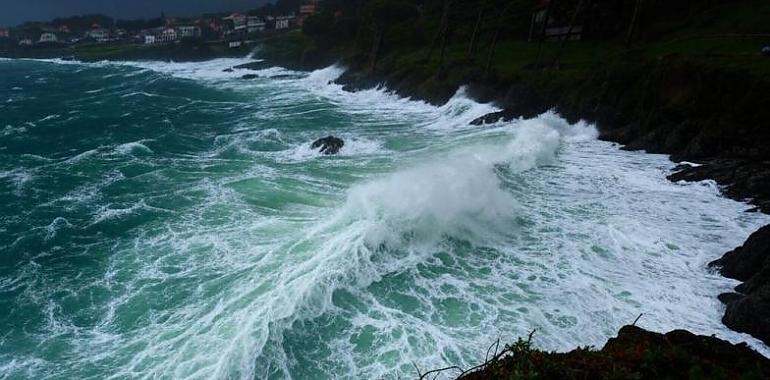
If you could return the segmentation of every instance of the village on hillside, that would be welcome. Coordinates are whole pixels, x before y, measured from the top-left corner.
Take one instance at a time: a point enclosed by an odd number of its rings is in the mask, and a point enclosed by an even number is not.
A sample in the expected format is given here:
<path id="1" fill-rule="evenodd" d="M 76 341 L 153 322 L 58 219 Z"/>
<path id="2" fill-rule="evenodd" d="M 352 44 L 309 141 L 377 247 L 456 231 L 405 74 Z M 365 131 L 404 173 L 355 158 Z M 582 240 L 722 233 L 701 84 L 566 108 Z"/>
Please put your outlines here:
<path id="1" fill-rule="evenodd" d="M 56 19 L 49 22 L 28 22 L 13 28 L 0 28 L 0 47 L 28 49 L 102 45 L 133 44 L 150 46 L 174 44 L 187 40 L 209 43 L 225 43 L 232 48 L 238 48 L 245 42 L 252 38 L 302 27 L 304 20 L 318 12 L 320 0 L 305 0 L 295 9 L 288 11 L 267 6 L 245 13 L 207 14 L 191 18 L 166 17 L 165 13 L 154 19 L 124 20 L 116 20 L 104 15 L 87 15 Z"/>

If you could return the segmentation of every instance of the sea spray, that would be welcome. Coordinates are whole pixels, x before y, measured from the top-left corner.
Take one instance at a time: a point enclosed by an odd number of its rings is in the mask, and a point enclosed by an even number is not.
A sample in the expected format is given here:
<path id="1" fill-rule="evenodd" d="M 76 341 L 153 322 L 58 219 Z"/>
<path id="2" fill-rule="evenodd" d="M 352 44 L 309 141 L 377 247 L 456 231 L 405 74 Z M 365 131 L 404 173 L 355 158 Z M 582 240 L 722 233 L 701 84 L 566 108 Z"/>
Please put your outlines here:
<path id="1" fill-rule="evenodd" d="M 747 206 L 720 197 L 717 188 L 708 184 L 672 184 L 664 178 L 673 165 L 665 157 L 617 150 L 617 146 L 596 140 L 596 129 L 585 123 L 569 124 L 556 114 L 477 127 L 467 123 L 497 108 L 472 101 L 462 89 L 442 107 L 402 98 L 382 88 L 350 93 L 331 82 L 343 72 L 340 66 L 278 79 L 282 69 L 268 69 L 249 81 L 240 78 L 247 70 L 223 71 L 249 59 L 231 59 L 197 63 L 126 62 L 102 63 L 0 61 L 7 85 L 0 89 L 0 99 L 15 99 L 0 105 L 1 125 L 21 126 L 60 114 L 22 132 L 0 136 L 0 247 L 2 251 L 0 290 L 0 375 L 27 378 L 323 379 L 400 378 L 414 376 L 414 362 L 422 369 L 479 363 L 492 341 L 511 342 L 537 328 L 536 346 L 559 351 L 602 342 L 644 311 L 640 326 L 658 330 L 681 328 L 738 341 L 747 339 L 723 327 L 716 295 L 735 284 L 706 271 L 706 263 L 739 243 L 767 217 L 742 212 Z M 313 140 L 331 134 L 347 140 L 339 155 L 327 157 L 308 149 Z"/>

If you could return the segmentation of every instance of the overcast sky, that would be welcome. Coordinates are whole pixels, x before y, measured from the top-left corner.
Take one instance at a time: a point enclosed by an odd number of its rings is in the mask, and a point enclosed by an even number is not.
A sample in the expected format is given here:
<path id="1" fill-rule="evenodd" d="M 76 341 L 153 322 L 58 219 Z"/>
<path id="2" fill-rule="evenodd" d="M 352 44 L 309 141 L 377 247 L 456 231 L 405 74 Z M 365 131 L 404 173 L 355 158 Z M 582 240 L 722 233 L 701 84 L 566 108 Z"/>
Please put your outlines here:
<path id="1" fill-rule="evenodd" d="M 0 26 L 14 26 L 26 21 L 46 21 L 56 17 L 77 15 L 91 13 L 100 13 L 119 18 L 135 18 L 158 17 L 163 10 L 168 16 L 184 16 L 195 15 L 206 12 L 229 10 L 242 10 L 255 8 L 260 5 L 268 2 L 271 0 L 0 0 Z"/>

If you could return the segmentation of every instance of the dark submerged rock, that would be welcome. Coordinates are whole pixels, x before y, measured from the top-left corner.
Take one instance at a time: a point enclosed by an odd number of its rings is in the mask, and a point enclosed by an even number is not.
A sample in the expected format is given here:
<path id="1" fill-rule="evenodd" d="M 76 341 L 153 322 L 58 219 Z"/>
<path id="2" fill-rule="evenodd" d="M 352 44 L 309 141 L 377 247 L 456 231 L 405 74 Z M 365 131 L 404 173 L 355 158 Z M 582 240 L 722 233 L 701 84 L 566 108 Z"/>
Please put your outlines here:
<path id="1" fill-rule="evenodd" d="M 254 74 L 246 74 L 241 77 L 241 78 L 247 80 L 255 79 L 258 78 L 258 75 Z"/>
<path id="2" fill-rule="evenodd" d="M 338 153 L 345 143 L 342 139 L 332 136 L 329 136 L 316 140 L 311 146 L 312 149 L 320 149 L 321 154 L 329 155 L 333 155 Z"/>
<path id="3" fill-rule="evenodd" d="M 244 64 L 238 65 L 233 67 L 233 69 L 238 69 L 257 70 L 261 70 L 272 67 L 273 65 L 266 61 L 253 61 L 255 62 L 251 62 Z"/>

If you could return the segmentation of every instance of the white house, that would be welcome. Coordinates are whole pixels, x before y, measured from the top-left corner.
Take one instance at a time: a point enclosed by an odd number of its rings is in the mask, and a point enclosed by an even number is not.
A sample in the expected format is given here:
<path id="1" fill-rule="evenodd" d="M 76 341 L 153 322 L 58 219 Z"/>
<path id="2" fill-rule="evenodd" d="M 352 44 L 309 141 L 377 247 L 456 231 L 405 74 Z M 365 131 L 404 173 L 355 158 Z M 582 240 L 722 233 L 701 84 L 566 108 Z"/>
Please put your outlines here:
<path id="1" fill-rule="evenodd" d="M 0 28 L 0 38 L 8 38 L 10 37 L 10 33 L 8 29 L 4 28 Z"/>
<path id="2" fill-rule="evenodd" d="M 251 16 L 247 18 L 247 33 L 252 34 L 264 31 L 266 28 L 266 22 L 260 18 L 255 16 Z"/>
<path id="3" fill-rule="evenodd" d="M 39 39 L 38 43 L 48 43 L 57 42 L 58 40 L 56 34 L 48 32 L 44 32 L 46 33 L 42 33 Z"/>
<path id="4" fill-rule="evenodd" d="M 166 43 L 175 41 L 178 39 L 178 35 L 175 29 L 171 28 L 164 28 L 156 37 L 156 41 L 159 43 Z"/>
<path id="5" fill-rule="evenodd" d="M 241 32 L 245 32 L 247 28 L 247 18 L 245 15 L 234 13 L 229 16 L 222 19 L 228 27 L 229 30 L 235 33 Z"/>
<path id="6" fill-rule="evenodd" d="M 201 29 L 196 26 L 178 26 L 176 29 L 177 36 L 181 39 L 184 38 L 192 38 L 201 36 Z"/>
<path id="7" fill-rule="evenodd" d="M 86 36 L 91 38 L 97 41 L 102 42 L 109 40 L 110 35 L 109 31 L 110 30 L 98 28 L 100 29 L 93 29 L 87 32 L 86 31 Z"/>
<path id="8" fill-rule="evenodd" d="M 144 37 L 144 44 L 149 45 L 155 44 L 156 42 L 156 36 L 152 34 L 146 34 Z"/>
<path id="9" fill-rule="evenodd" d="M 275 18 L 275 29 L 278 30 L 287 29 L 291 27 L 292 23 L 295 19 L 295 18 L 294 14 L 290 15 L 284 16 L 279 16 Z"/>
<path id="10" fill-rule="evenodd" d="M 23 38 L 25 39 L 21 39 L 18 44 L 20 45 L 18 46 L 31 46 L 33 43 L 32 39 L 28 38 Z"/>

